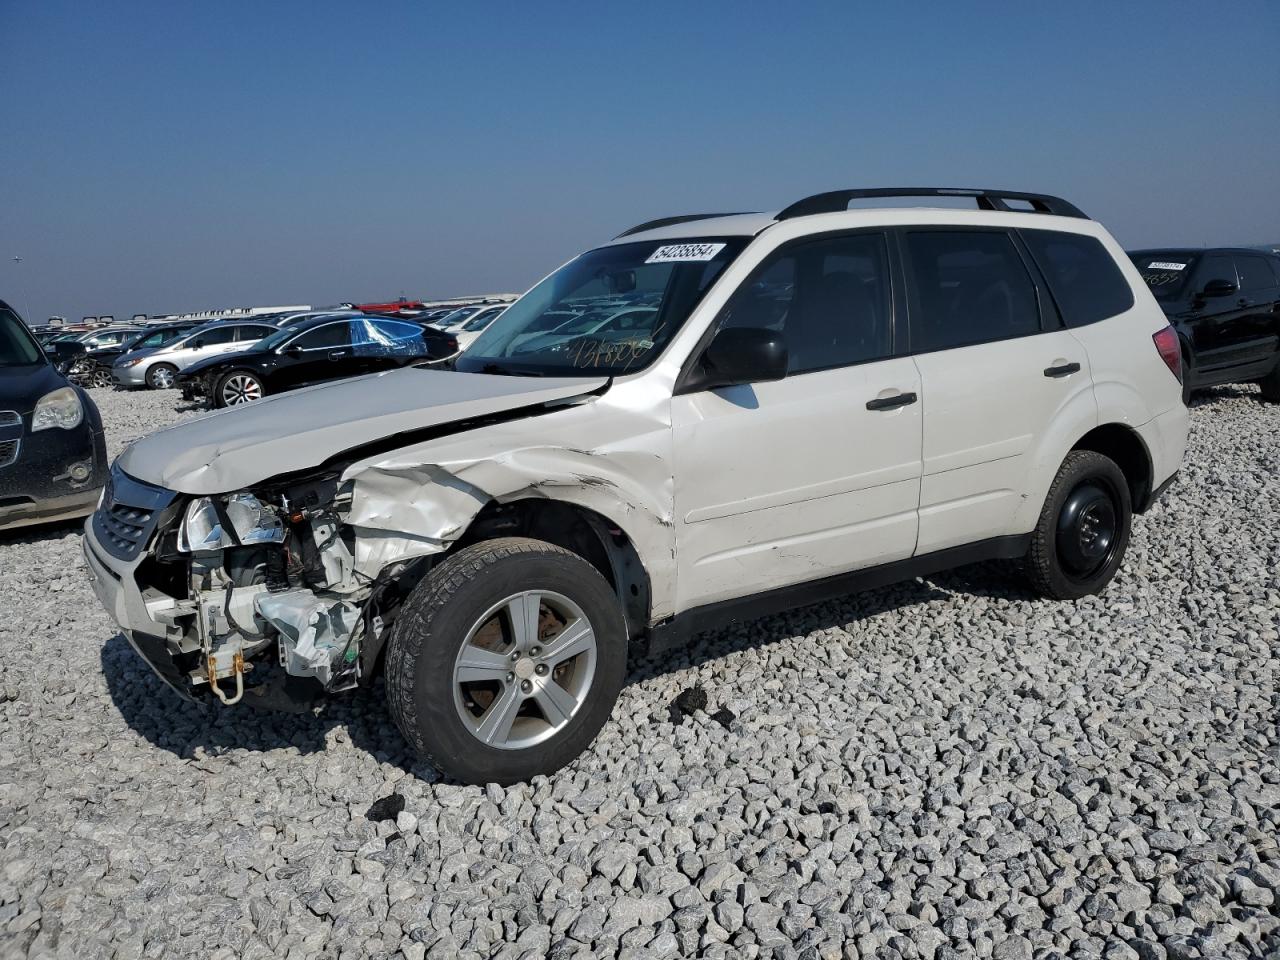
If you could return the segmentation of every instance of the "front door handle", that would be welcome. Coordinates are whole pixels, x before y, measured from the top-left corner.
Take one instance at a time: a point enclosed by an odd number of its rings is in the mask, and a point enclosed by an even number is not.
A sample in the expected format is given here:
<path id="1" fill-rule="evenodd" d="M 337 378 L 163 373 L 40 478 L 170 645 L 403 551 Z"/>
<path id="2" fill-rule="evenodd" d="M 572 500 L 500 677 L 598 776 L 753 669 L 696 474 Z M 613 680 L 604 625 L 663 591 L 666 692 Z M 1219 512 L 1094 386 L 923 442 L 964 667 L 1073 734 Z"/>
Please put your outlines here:
<path id="1" fill-rule="evenodd" d="M 348 356 L 350 351 L 346 349 L 334 349 L 329 351 L 328 355 L 328 359 L 333 360 L 340 359 Z"/>
<path id="2" fill-rule="evenodd" d="M 1051 378 L 1059 378 L 1069 376 L 1081 370 L 1081 365 L 1077 362 L 1070 362 L 1048 367 L 1043 372 L 1044 376 Z"/>
<path id="3" fill-rule="evenodd" d="M 915 392 L 908 392 L 886 397 L 878 397 L 866 402 L 866 409 L 880 411 L 893 409 L 916 403 L 918 398 Z"/>

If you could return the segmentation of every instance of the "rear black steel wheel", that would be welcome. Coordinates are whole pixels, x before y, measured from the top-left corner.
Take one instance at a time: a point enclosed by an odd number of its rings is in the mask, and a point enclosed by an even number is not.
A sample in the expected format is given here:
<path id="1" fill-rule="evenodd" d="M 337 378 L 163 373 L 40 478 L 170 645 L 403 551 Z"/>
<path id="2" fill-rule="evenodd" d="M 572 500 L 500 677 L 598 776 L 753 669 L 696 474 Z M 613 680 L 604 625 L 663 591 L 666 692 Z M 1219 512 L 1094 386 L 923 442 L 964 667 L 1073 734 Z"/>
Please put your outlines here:
<path id="1" fill-rule="evenodd" d="M 1114 576 L 1120 565 L 1130 536 L 1132 513 L 1130 493 L 1126 478 L 1116 463 L 1104 455 L 1091 451 L 1072 451 L 1064 461 L 1049 491 L 1026 560 L 1028 576 L 1039 593 L 1054 599 L 1073 599 L 1100 592 Z"/>

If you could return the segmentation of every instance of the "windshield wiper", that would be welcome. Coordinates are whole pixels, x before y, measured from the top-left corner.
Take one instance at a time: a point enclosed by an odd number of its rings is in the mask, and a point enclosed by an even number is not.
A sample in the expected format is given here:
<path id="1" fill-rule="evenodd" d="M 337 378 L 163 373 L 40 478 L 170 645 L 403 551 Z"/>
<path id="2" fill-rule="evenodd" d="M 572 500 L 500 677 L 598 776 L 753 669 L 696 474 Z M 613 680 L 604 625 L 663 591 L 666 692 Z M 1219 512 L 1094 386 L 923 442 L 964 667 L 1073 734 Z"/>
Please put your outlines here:
<path id="1" fill-rule="evenodd" d="M 524 370 L 517 370 L 492 362 L 487 362 L 481 368 L 480 372 L 487 374 L 501 375 L 541 377 L 545 375 L 540 372 Z"/>

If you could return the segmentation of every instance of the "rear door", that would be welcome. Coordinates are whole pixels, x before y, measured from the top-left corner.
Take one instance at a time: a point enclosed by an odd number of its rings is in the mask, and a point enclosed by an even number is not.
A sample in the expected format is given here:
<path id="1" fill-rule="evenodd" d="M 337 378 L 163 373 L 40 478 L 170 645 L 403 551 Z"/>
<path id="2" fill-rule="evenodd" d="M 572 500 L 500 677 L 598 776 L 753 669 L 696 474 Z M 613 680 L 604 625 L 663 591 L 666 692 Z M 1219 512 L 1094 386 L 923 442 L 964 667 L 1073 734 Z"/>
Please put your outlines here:
<path id="1" fill-rule="evenodd" d="M 679 393 L 672 400 L 677 526 L 678 610 L 910 557 L 915 545 L 920 474 L 921 410 L 919 377 L 911 357 L 894 356 L 892 330 L 893 302 L 887 237 L 879 230 L 808 239 L 789 244 L 769 255 L 728 301 L 714 326 L 779 330 L 788 346 L 789 373 L 780 381 Z"/>
<path id="2" fill-rule="evenodd" d="M 1242 363 L 1268 363 L 1273 359 L 1278 347 L 1277 327 L 1280 323 L 1280 281 L 1267 259 L 1261 255 L 1237 254 L 1234 259 L 1240 283 L 1238 305 L 1243 312 L 1236 322 L 1241 343 Z"/>
<path id="3" fill-rule="evenodd" d="M 924 412 L 921 492 L 918 555 L 1024 531 L 1012 530 L 1014 514 L 1041 471 L 1032 471 L 1038 439 L 1064 408 L 1082 410 L 1096 421 L 1088 357 L 1082 345 L 1065 329 L 1034 278 L 1027 256 L 1010 232 L 1002 229 L 920 227 L 902 230 L 900 238 L 907 269 L 910 347 L 921 373 Z"/>

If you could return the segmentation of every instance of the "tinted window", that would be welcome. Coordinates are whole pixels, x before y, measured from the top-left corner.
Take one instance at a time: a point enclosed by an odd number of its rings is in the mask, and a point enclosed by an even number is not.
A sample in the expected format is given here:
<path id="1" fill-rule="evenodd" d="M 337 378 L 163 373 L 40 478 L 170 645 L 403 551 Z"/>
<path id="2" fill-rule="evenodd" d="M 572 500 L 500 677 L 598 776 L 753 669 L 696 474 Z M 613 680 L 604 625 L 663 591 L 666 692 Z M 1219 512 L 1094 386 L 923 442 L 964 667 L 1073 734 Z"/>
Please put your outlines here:
<path id="1" fill-rule="evenodd" d="M 230 343 L 233 339 L 235 328 L 231 326 L 222 326 L 208 329 L 202 332 L 187 345 L 192 345 L 198 341 L 201 346 L 207 346 Z"/>
<path id="2" fill-rule="evenodd" d="M 721 313 L 721 327 L 766 328 L 782 331 L 788 350 L 788 374 L 795 374 L 847 365 L 887 357 L 891 351 L 890 293 L 885 240 L 881 234 L 863 234 L 812 241 L 789 246 L 771 255 L 733 295 Z"/>
<path id="3" fill-rule="evenodd" d="M 1048 231 L 1022 230 L 1022 236 L 1044 274 L 1067 326 L 1072 327 L 1082 326 L 1122 313 L 1133 306 L 1134 300 L 1131 289 L 1109 254 L 1100 242 L 1093 237 Z"/>
<path id="4" fill-rule="evenodd" d="M 1235 260 L 1240 279 L 1240 290 L 1245 291 L 1264 291 L 1276 286 L 1277 282 L 1269 264 L 1261 257 L 1238 256 Z"/>
<path id="5" fill-rule="evenodd" d="M 350 344 L 350 325 L 346 322 L 332 322 L 313 329 L 301 335 L 290 345 L 295 345 L 305 350 L 344 346 Z"/>
<path id="6" fill-rule="evenodd" d="M 236 339 L 240 341 L 255 341 L 267 336 L 276 331 L 275 328 L 269 326 L 247 325 L 238 328 L 238 335 Z"/>
<path id="7" fill-rule="evenodd" d="M 911 314 L 911 349 L 919 353 L 1034 334 L 1040 331 L 1035 289 L 1011 238 L 1003 232 L 936 231 L 907 233 L 906 242 L 913 270 L 916 301 Z"/>
<path id="8" fill-rule="evenodd" d="M 1238 280 L 1232 258 L 1220 255 L 1208 255 L 1203 258 L 1197 274 L 1197 281 L 1196 290 L 1202 290 L 1211 280 L 1225 280 L 1238 285 Z"/>

